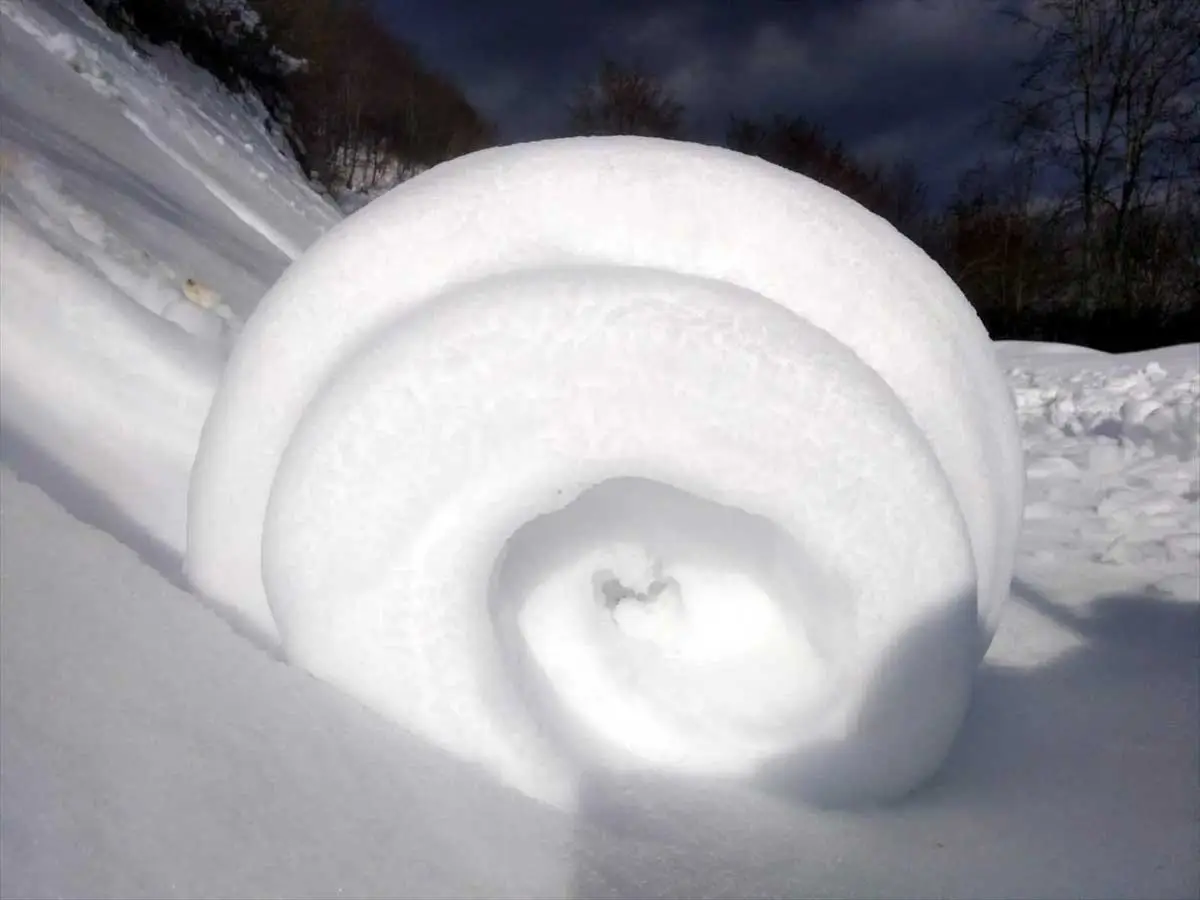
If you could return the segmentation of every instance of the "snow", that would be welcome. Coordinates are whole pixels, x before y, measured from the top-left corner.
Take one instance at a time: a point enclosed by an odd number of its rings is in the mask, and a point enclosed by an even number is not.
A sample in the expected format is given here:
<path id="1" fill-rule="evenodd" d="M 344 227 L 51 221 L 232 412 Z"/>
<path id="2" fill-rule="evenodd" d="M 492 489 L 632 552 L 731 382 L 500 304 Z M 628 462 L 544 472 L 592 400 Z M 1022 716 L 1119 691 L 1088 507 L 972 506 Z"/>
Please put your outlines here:
<path id="1" fill-rule="evenodd" d="M 123 521 L 136 523 L 140 550 L 156 558 L 174 551 L 177 569 L 186 525 L 186 479 L 220 368 L 221 356 L 52 249 L 6 207 L 0 209 L 0 291 L 0 417 L 8 443 L 30 444 L 22 458 L 27 466 L 48 460 L 85 487 L 91 504 L 107 507 Z"/>
<path id="2" fill-rule="evenodd" d="M 109 257 L 138 277 L 156 284 L 159 294 L 177 293 L 185 278 L 196 277 L 218 290 L 236 315 L 245 316 L 289 262 L 341 217 L 334 207 L 308 188 L 295 162 L 279 148 L 279 138 L 265 129 L 266 114 L 260 103 L 232 99 L 213 79 L 166 51 L 146 62 L 76 0 L 0 1 L 2 97 L 5 127 L 0 146 L 8 165 L 21 174 L 5 179 L 7 197 L 26 217 L 65 225 L 89 217 L 88 233 L 96 240 L 115 243 L 92 248 L 69 233 L 55 237 L 55 245 L 72 256 Z M 29 169 L 51 173 L 51 186 L 31 189 Z M 64 217 L 55 203 L 79 209 L 83 213 Z M 146 294 L 131 293 L 140 302 Z"/>
<path id="3" fill-rule="evenodd" d="M 1021 468 L 1009 398 L 978 320 L 941 270 L 887 224 L 837 194 L 764 163 L 719 149 L 643 139 L 616 138 L 580 143 L 570 140 L 490 150 L 453 161 L 409 181 L 347 220 L 286 273 L 269 292 L 231 359 L 196 471 L 196 484 L 220 483 L 223 490 L 197 491 L 195 529 L 188 535 L 193 579 L 205 593 L 266 622 L 267 603 L 261 582 L 259 550 L 268 489 L 286 442 L 326 375 L 393 318 L 453 288 L 507 272 L 589 264 L 659 269 L 740 286 L 784 305 L 847 346 L 886 381 L 931 444 L 966 517 L 979 581 L 983 648 L 997 624 L 1019 517 Z M 795 233 L 806 237 L 798 252 Z"/>
<path id="4" fill-rule="evenodd" d="M 6 455 L 25 472 L 53 473 L 55 493 L 87 508 L 89 521 L 101 521 L 172 577 L 179 577 L 186 538 L 186 486 L 198 437 L 226 356 L 246 313 L 291 260 L 254 223 L 265 223 L 299 247 L 309 244 L 340 218 L 334 207 L 314 193 L 257 120 L 262 110 L 226 94 L 209 76 L 168 55 L 156 63 L 142 59 L 75 0 L 3 0 L 0 4 L 0 254 L 0 413 Z M 256 211 L 241 216 L 221 199 L 236 194 Z M 251 176 L 253 170 L 271 173 L 266 181 Z"/>
<path id="5" fill-rule="evenodd" d="M 796 791 L 831 801 L 896 796 L 930 774 L 944 756 L 965 711 L 973 669 L 997 620 L 1019 520 L 1020 449 L 1012 402 L 983 329 L 954 284 L 915 247 L 843 196 L 805 178 L 728 151 L 650 139 L 598 138 L 534 143 L 474 154 L 416 178 L 336 228 L 278 282 L 246 326 L 207 421 L 190 488 L 188 576 L 206 595 L 279 630 L 288 658 L 454 753 L 481 761 L 522 791 L 570 808 L 579 762 L 543 737 L 556 707 L 630 764 L 755 778 L 765 766 L 790 768 Z M 519 634 L 500 635 L 497 624 L 515 608 L 532 616 L 519 590 L 499 596 L 487 586 L 505 542 L 522 524 L 570 503 L 589 486 L 632 475 L 777 522 L 772 599 L 787 608 L 787 632 L 717 667 L 613 650 L 613 677 L 625 684 L 599 700 L 594 657 L 581 690 L 570 666 L 539 667 Z M 582 657 L 619 632 L 584 577 L 544 605 L 571 604 L 583 618 L 537 629 L 541 641 Z M 650 504 L 626 525 L 634 534 L 585 535 L 559 551 L 565 561 L 610 540 L 643 540 L 651 553 L 691 528 L 695 514 Z M 730 544 L 731 523 L 696 548 L 678 540 L 663 567 L 692 566 Z M 546 681 L 557 701 L 536 714 L 511 683 Z M 665 733 L 630 742 L 629 715 L 664 724 Z M 809 660 L 812 628 L 827 632 L 817 675 Z M 726 241 L 730 214 L 750 233 L 742 244 Z M 511 674 L 511 655 L 535 662 L 533 677 Z M 763 709 L 731 700 L 764 691 Z M 597 173 L 619 172 L 614 186 L 597 181 Z M 571 216 L 564 216 L 560 196 L 575 198 Z"/>
<path id="6" fill-rule="evenodd" d="M 1165 349 L 1152 354 L 1089 355 L 1085 366 L 1062 363 L 1055 355 L 1046 366 L 1029 365 L 1029 358 L 1003 351 L 1021 416 L 1029 463 L 1029 481 L 1024 542 L 1038 558 L 1136 565 L 1154 563 L 1164 584 L 1194 581 L 1200 550 L 1200 352 L 1192 345 Z M 1067 533 L 1062 529 L 1063 518 L 1079 522 L 1077 529 Z"/>
<path id="7" fill-rule="evenodd" d="M 109 535 L 79 523 L 36 488 L 0 468 L 0 523 L 3 627 L 0 631 L 0 756 L 0 895 L 7 898 L 273 896 L 560 897 L 569 847 L 558 823 L 532 809 L 513 817 L 511 799 L 478 776 L 446 760 L 294 669 L 260 652 L 179 589 L 170 586 Z M 458 858 L 465 829 L 480 843 Z"/>
<path id="8" fill-rule="evenodd" d="M 182 587 L 183 515 L 189 469 L 232 334 L 177 327 L 159 303 L 193 278 L 212 288 L 240 319 L 289 262 L 282 252 L 130 123 L 53 49 L 70 46 L 124 97 L 148 97 L 139 114 L 263 221 L 305 247 L 336 219 L 247 111 L 169 51 L 142 62 L 74 1 L 0 4 L 0 105 L 4 114 L 0 243 L 0 896 L 796 896 L 899 897 L 1196 896 L 1200 891 L 1199 685 L 1200 554 L 1195 416 L 1200 385 L 1200 346 L 1118 356 L 1050 345 L 997 345 L 1030 470 L 1013 590 L 949 757 L 925 787 L 886 807 L 834 812 L 798 802 L 791 767 L 764 772 L 758 782 L 696 776 L 743 757 L 750 732 L 717 716 L 712 759 L 671 761 L 686 770 L 667 775 L 628 761 L 688 746 L 696 721 L 662 722 L 661 708 L 679 709 L 671 668 L 734 666 L 749 681 L 748 656 L 757 647 L 768 679 L 777 661 L 818 661 L 845 625 L 837 615 L 804 620 L 811 654 L 773 647 L 785 611 L 764 587 L 821 573 L 771 568 L 779 522 L 695 492 L 618 478 L 580 478 L 573 495 L 532 503 L 542 514 L 510 534 L 491 591 L 527 599 L 496 633 L 526 632 L 523 667 L 567 665 L 559 689 L 584 690 L 589 676 L 610 694 L 599 724 L 649 708 L 659 734 L 632 729 L 633 753 L 564 714 L 547 720 L 589 762 L 573 779 L 577 808 L 567 816 L 506 789 L 483 769 L 443 750 L 275 656 L 275 647 L 227 606 Z M 346 376 L 303 407 L 305 429 L 345 411 L 337 392 L 362 405 L 389 340 L 410 340 L 442 319 L 379 331 L 377 348 L 349 353 Z M 610 537 L 681 519 L 723 553 L 683 561 Z M 777 692 L 719 692 L 717 683 L 705 702 L 770 721 L 788 702 Z M 470 504 L 451 504 L 428 534 L 431 560 L 447 549 L 438 534 L 463 533 Z M 718 561 L 744 616 L 694 584 Z M 311 432 L 288 463 L 297 474 L 337 443 Z M 699 387 L 736 425 L 755 413 L 718 406 L 738 388 L 721 377 Z M 426 422 L 391 439 L 432 448 L 443 423 L 426 408 Z M 630 675 L 657 658 L 660 675 L 647 687 L 614 677 L 612 648 Z M 539 604 L 558 585 L 601 602 Z M 441 372 L 470 383 L 464 353 L 440 359 Z M 816 664 L 788 675 L 801 690 L 824 682 Z M 525 701 L 588 709 L 543 693 L 532 679 Z M 813 425 L 818 397 L 809 390 L 791 405 Z M 586 633 L 562 660 L 555 629 Z M 554 555 L 589 539 L 577 570 Z M 496 523 L 516 510 L 472 496 Z M 714 310 L 730 298 L 692 279 L 684 292 L 707 290 Z M 12 18 L 15 11 L 49 37 L 49 48 Z M 622 438 L 656 453 L 654 432 Z M 436 406 L 455 386 L 424 385 Z M 502 372 L 519 376 L 521 356 L 511 352 Z M 665 275 L 660 294 L 677 298 L 678 282 Z M 479 341 L 505 322 L 480 319 Z M 467 441 L 447 463 L 480 453 Z M 478 364 L 497 371 L 495 347 Z M 229 166 L 201 164 L 212 151 Z"/>
<path id="9" fill-rule="evenodd" d="M 847 742 L 863 739 L 851 722 L 874 697 L 871 666 L 918 622 L 938 617 L 947 648 L 962 648 L 912 677 L 929 679 L 906 721 L 925 725 L 913 760 L 908 729 L 894 744 L 876 734 L 881 771 L 872 775 L 893 791 L 935 766 L 961 716 L 974 658 L 973 572 L 965 530 L 935 462 L 897 404 L 844 347 L 760 298 L 713 283 L 641 272 L 597 269 L 518 275 L 481 284 L 406 318 L 329 384 L 295 431 L 271 488 L 262 554 L 264 575 L 289 658 L 443 746 L 495 765 L 502 776 L 529 793 L 569 805 L 551 749 L 537 739 L 549 716 L 534 716 L 505 690 L 509 657 L 525 643 L 496 637 L 508 614 L 540 616 L 522 595 L 577 554 L 601 550 L 612 540 L 633 540 L 662 556 L 665 573 L 685 582 L 689 565 L 753 562 L 748 572 L 774 580 L 793 632 L 817 627 L 828 633 L 828 673 L 816 683 L 798 682 L 791 635 L 747 649 L 736 664 L 661 666 L 656 654 L 642 661 L 634 649 L 612 664 L 624 705 L 646 706 L 646 681 L 660 693 L 658 719 L 688 718 L 671 739 L 668 757 L 698 757 L 687 769 L 731 768 L 750 776 L 767 756 L 807 755 L 848 730 Z M 567 510 L 585 488 L 634 475 L 650 482 L 603 503 L 594 518 L 578 512 L 556 523 L 551 547 L 527 539 L 504 560 L 521 573 L 493 572 L 510 536 L 538 515 Z M 539 643 L 586 655 L 615 635 L 587 577 L 549 606 L 572 608 L 580 639 L 563 645 L 566 632 L 552 626 Z M 769 712 L 696 703 L 718 684 L 733 698 L 775 679 Z M 769 550 L 746 546 L 746 512 L 776 523 Z M 731 747 L 705 746 L 723 721 Z M 694 499 L 657 492 L 655 482 L 673 485 Z M 629 738 L 603 723 L 608 744 Z M 568 716 L 591 705 L 582 698 L 565 706 Z M 711 500 L 745 512 L 709 510 Z M 749 735 L 779 731 L 772 741 Z M 862 508 L 881 512 L 863 522 Z"/>
<path id="10" fill-rule="evenodd" d="M 0 872 L 0 897 L 94 896 L 619 897 L 944 897 L 1194 896 L 1200 884 L 1195 749 L 1200 738 L 1195 639 L 1200 598 L 1167 598 L 1144 587 L 1155 570 L 1082 564 L 1022 571 L 1022 582 L 976 685 L 972 708 L 950 760 L 927 789 L 890 808 L 844 813 L 808 811 L 779 793 L 633 777 L 595 777 L 583 788 L 580 813 L 569 819 L 505 792 L 470 768 L 432 750 L 299 669 L 278 664 L 186 594 L 173 588 L 108 535 L 82 524 L 35 487 L 0 469 Z"/>

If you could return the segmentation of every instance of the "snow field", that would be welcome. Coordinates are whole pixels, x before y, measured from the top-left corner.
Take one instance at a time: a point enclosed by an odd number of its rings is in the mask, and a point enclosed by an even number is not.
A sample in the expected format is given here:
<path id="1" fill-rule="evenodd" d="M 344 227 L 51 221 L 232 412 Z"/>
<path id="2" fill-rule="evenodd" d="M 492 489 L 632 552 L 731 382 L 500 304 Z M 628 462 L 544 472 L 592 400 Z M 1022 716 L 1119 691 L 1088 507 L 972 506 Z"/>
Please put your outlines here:
<path id="1" fill-rule="evenodd" d="M 1192 344 L 1156 354 L 1157 360 L 1091 354 L 1065 371 L 1016 366 L 1009 369 L 1029 461 L 1029 497 L 1025 512 L 1024 543 L 1033 557 L 1044 562 L 1091 561 L 1108 565 L 1151 566 L 1161 571 L 1161 586 L 1168 593 L 1196 591 L 1200 561 L 1200 351 Z"/>

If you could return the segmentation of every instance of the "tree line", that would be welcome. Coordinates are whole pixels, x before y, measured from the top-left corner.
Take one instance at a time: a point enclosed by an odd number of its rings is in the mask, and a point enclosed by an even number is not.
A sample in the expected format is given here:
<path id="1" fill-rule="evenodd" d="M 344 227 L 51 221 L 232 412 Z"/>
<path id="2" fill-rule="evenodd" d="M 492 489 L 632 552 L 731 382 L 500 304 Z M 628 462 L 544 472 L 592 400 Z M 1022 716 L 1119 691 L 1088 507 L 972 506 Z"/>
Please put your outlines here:
<path id="1" fill-rule="evenodd" d="M 964 174 L 947 202 L 934 204 L 911 159 L 880 165 L 862 159 L 812 121 L 791 111 L 754 117 L 732 114 L 717 142 L 827 183 L 887 219 L 940 263 L 968 296 L 994 337 L 1070 342 L 1117 351 L 1200 339 L 1200 0 L 1032 0 L 1006 15 L 1031 38 L 1018 91 L 990 114 L 993 145 L 1003 151 Z M 262 97 L 311 177 L 335 192 L 386 187 L 436 163 L 496 143 L 498 133 L 451 81 L 430 68 L 413 48 L 385 26 L 368 0 L 86 0 L 136 41 L 171 42 L 234 89 L 254 89 Z M 685 107 L 653 73 L 635 64 L 605 58 L 575 93 L 563 116 L 563 135 L 630 134 L 711 141 L 691 125 Z"/>
<path id="2" fill-rule="evenodd" d="M 128 36 L 135 46 L 170 43 L 233 90 L 258 93 L 308 175 L 333 193 L 386 187 L 437 162 L 495 143 L 495 131 L 448 78 L 431 69 L 412 48 L 389 29 L 366 0 L 85 0 L 110 26 Z"/>
<path id="3" fill-rule="evenodd" d="M 865 163 L 804 116 L 730 117 L 723 139 L 724 146 L 760 157 L 836 188 L 885 218 L 935 258 L 958 283 L 994 337 L 1072 342 L 1115 352 L 1200 339 L 1200 0 L 1037 0 L 1009 14 L 1012 26 L 1026 30 L 1036 51 L 1023 63 L 1019 90 L 990 116 L 993 141 L 1008 157 L 981 163 L 963 176 L 948 203 L 934 207 L 912 161 L 883 166 Z M 691 137 L 684 107 L 657 78 L 641 68 L 605 59 L 594 77 L 578 89 L 569 110 L 572 134 L 635 134 L 685 139 Z"/>

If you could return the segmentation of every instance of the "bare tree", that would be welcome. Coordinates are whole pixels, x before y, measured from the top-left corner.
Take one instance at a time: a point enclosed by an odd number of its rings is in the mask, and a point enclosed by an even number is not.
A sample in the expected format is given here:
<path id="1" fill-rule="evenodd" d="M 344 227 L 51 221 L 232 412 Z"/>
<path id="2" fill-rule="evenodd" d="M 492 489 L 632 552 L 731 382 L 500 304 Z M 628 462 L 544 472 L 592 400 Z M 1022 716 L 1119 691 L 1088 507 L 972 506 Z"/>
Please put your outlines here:
<path id="1" fill-rule="evenodd" d="M 684 134 L 683 106 L 670 96 L 660 81 L 634 67 L 624 67 L 610 59 L 604 59 L 597 74 L 580 88 L 569 108 L 571 133 L 578 135 L 637 135 L 680 139 Z"/>
<path id="2" fill-rule="evenodd" d="M 306 64 L 289 79 L 291 106 L 290 126 L 309 172 L 333 191 L 384 188 L 430 165 L 489 144 L 494 140 L 494 129 L 477 112 L 453 83 L 429 69 L 410 45 L 387 28 L 368 0 L 252 0 L 288 52 L 304 59 Z"/>
<path id="3" fill-rule="evenodd" d="M 1162 257 L 1172 243 L 1167 232 L 1195 214 L 1200 177 L 1200 112 L 1200 0 L 1028 0 L 1018 18 L 1037 39 L 1037 51 L 1028 62 L 1020 92 L 1008 107 L 1013 137 L 1041 173 L 1040 190 L 1063 198 L 1062 213 L 1077 231 L 1078 300 L 1093 312 L 1098 304 L 1162 302 L 1161 293 L 1174 279 L 1141 278 L 1138 261 L 1152 259 L 1155 267 L 1174 263 Z"/>
<path id="4" fill-rule="evenodd" d="M 1070 278 L 1063 261 L 1064 238 L 1056 207 L 1038 203 L 1031 194 L 1034 171 L 1026 160 L 1012 159 L 1000 164 L 982 164 L 964 173 L 939 225 L 940 235 L 932 251 L 975 306 L 993 334 L 1026 336 L 1041 339 L 1070 338 L 1043 331 L 1046 321 L 1065 320 L 1063 295 Z"/>

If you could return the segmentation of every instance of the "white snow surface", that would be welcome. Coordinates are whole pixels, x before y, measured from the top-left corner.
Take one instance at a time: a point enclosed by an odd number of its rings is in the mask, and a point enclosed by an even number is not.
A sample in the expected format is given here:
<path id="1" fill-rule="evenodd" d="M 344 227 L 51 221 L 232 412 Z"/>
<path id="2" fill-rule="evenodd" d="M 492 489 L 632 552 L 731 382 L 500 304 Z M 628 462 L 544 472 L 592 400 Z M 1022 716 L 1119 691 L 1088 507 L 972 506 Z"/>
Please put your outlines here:
<path id="1" fill-rule="evenodd" d="M 522 791 L 570 807 L 579 758 L 552 746 L 559 712 L 622 764 L 755 778 L 788 770 L 795 791 L 831 802 L 897 796 L 937 768 L 965 712 L 973 670 L 994 629 L 1011 572 L 1024 478 L 1014 410 L 985 331 L 954 283 L 896 231 L 835 191 L 762 161 L 714 148 L 643 138 L 592 138 L 533 143 L 477 153 L 420 175 L 340 225 L 289 270 L 246 325 L 207 420 L 189 495 L 188 576 L 204 594 L 278 627 L 288 657 L 441 746 L 485 764 Z M 610 638 L 624 634 L 586 577 L 543 605 L 525 608 L 526 593 L 576 555 L 612 541 L 640 541 L 665 570 L 699 563 L 751 576 L 782 608 L 786 635 L 718 663 Z M 531 567 L 520 587 L 493 584 L 494 569 L 514 531 L 608 480 L 634 476 L 770 521 L 780 530 L 761 560 L 729 549 L 742 524 L 732 515 L 687 543 L 701 516 L 677 505 L 639 500 L 607 532 L 588 526 Z M 580 607 L 575 617 L 534 631 L 588 671 L 582 691 L 572 665 L 551 665 L 503 622 L 558 603 Z M 697 583 L 694 575 L 681 591 L 684 616 Z M 606 664 L 587 656 L 610 645 Z M 594 677 L 609 665 L 614 685 Z M 540 705 L 521 695 L 550 694 Z"/>
<path id="2" fill-rule="evenodd" d="M 822 812 L 798 802 L 787 778 L 750 787 L 726 780 L 587 768 L 572 817 L 532 802 L 294 667 L 281 664 L 245 619 L 177 586 L 186 477 L 225 348 L 177 327 L 107 274 L 130 265 L 126 248 L 152 246 L 150 222 L 167 234 L 153 254 L 180 278 L 199 277 L 246 313 L 257 298 L 241 247 L 257 238 L 184 168 L 169 163 L 53 51 L 72 43 L 99 61 L 91 76 L 129 93 L 169 90 L 174 111 L 197 105 L 222 115 L 180 119 L 200 147 L 259 127 L 208 78 L 168 53 L 141 62 L 76 2 L 0 6 L 0 85 L 6 153 L 20 142 L 19 180 L 4 159 L 0 238 L 0 897 L 105 896 L 475 896 L 1182 897 L 1200 894 L 1198 630 L 1200 626 L 1200 471 L 1195 451 L 1200 348 L 1193 345 L 1119 356 L 1051 345 L 999 344 L 998 355 L 1014 396 L 1029 466 L 1028 501 L 1009 609 L 976 678 L 969 714 L 944 766 L 917 792 L 885 808 Z M 619 585 L 608 635 L 711 665 L 756 646 L 769 658 L 781 608 L 725 566 L 726 590 L 739 592 L 745 614 L 732 618 L 718 596 L 688 589 L 703 566 L 649 556 L 642 545 L 605 542 L 576 559 L 585 576 L 610 571 Z M 645 523 L 639 502 L 687 516 L 764 583 L 772 577 L 762 551 L 778 536 L 767 519 L 744 512 L 732 538 L 730 512 L 685 492 L 615 478 L 515 533 L 493 587 L 515 593 L 582 530 Z M 261 191 L 240 194 L 247 209 L 285 229 L 302 227 L 278 209 L 278 196 L 296 197 L 301 219 L 334 216 L 263 136 L 241 163 L 270 173 Z M 536 605 L 555 581 L 541 579 L 519 615 L 496 628 L 526 632 L 593 627 L 581 604 Z M 75 231 L 69 206 L 31 206 L 30 179 L 44 176 L 106 224 L 103 249 Z M 607 656 L 571 660 L 583 689 L 590 665 L 627 715 L 637 713 Z M 267 246 L 257 259 L 264 287 L 287 262 Z M 528 666 L 553 664 L 555 644 L 531 638 Z M 11 21 L 15 9 L 49 36 L 46 46 Z M 371 358 L 364 352 L 348 368 L 365 378 Z M 553 572 L 578 591 L 571 564 Z M 212 271 L 179 262 L 207 257 Z M 527 700 L 552 702 L 534 686 Z"/>
<path id="3" fill-rule="evenodd" d="M 1023 543 L 1035 558 L 1049 560 L 1079 559 L 1108 565 L 1152 563 L 1163 571 L 1164 584 L 1181 580 L 1190 592 L 1200 550 L 1200 354 L 1194 344 L 1145 353 L 1111 357 L 1090 352 L 1082 358 L 1073 353 L 1044 356 L 1041 365 L 1020 353 L 1002 349 L 1019 408 L 1029 461 Z M 1080 523 L 1072 533 L 1062 530 L 1064 517 Z"/>
<path id="4" fill-rule="evenodd" d="M 187 475 L 217 378 L 242 319 L 295 255 L 340 218 L 334 207 L 314 193 L 263 125 L 262 105 L 226 94 L 212 78 L 168 51 L 145 60 L 76 0 L 0 0 L 0 394 L 6 454 L 26 471 L 53 472 L 57 492 L 69 492 L 162 568 L 179 571 L 185 539 Z M 206 296 L 205 309 L 185 296 L 190 278 Z"/>

